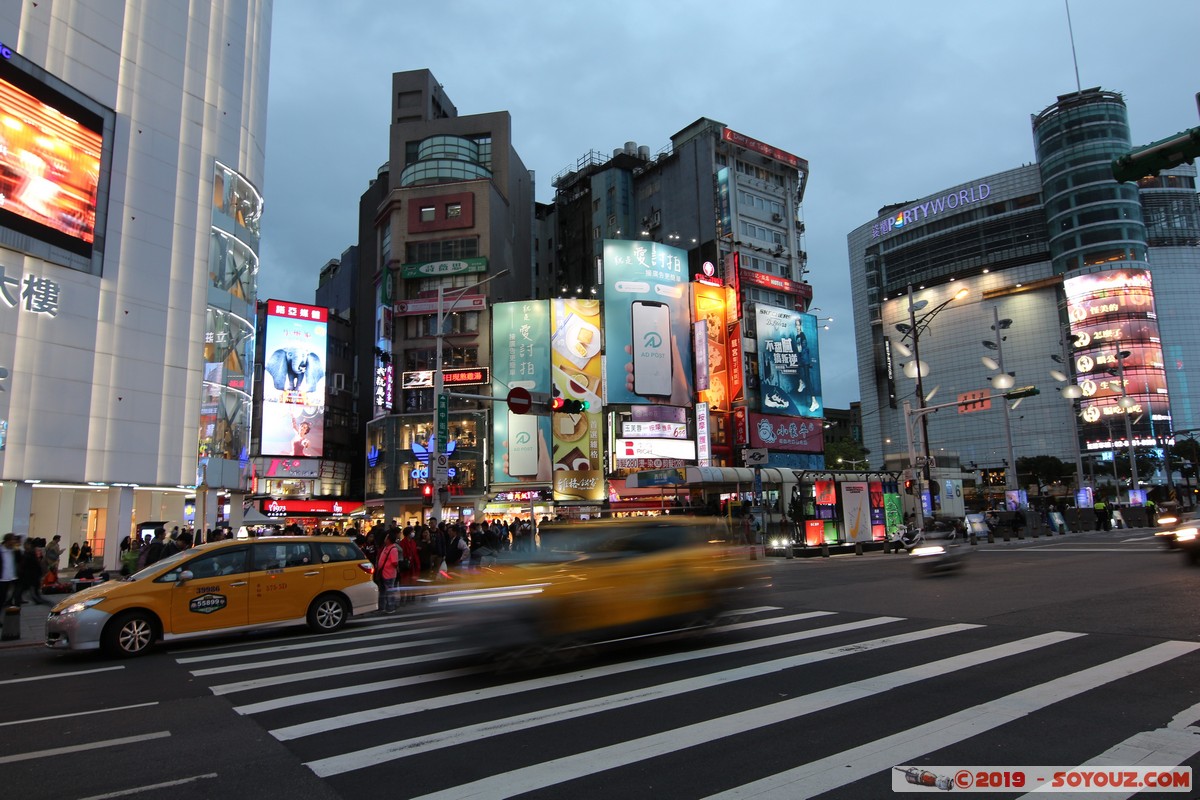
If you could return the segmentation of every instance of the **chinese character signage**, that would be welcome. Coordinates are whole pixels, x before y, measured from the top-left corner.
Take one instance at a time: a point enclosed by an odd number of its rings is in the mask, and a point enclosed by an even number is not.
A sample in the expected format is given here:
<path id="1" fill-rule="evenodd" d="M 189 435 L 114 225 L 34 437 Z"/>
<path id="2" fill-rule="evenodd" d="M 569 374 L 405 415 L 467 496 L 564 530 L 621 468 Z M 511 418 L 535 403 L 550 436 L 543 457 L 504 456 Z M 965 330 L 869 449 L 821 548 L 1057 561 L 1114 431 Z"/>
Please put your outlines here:
<path id="1" fill-rule="evenodd" d="M 750 412 L 748 428 L 750 446 L 775 450 L 811 453 L 819 453 L 824 451 L 823 433 L 823 422 L 819 420 L 756 414 Z"/>
<path id="2" fill-rule="evenodd" d="M 405 279 L 425 277 L 437 277 L 449 275 L 471 273 L 481 273 L 487 271 L 487 257 L 471 257 L 457 260 L 442 261 L 402 265 L 402 272 L 401 277 Z"/>
<path id="3" fill-rule="evenodd" d="M 265 330 L 261 454 L 274 456 L 321 457 L 323 450 L 323 420 L 325 405 L 325 362 L 327 350 L 327 309 L 284 301 L 268 300 Z"/>
<path id="4" fill-rule="evenodd" d="M 727 411 L 730 407 L 729 373 L 730 351 L 727 342 L 728 321 L 727 316 L 727 292 L 725 286 L 715 287 L 699 283 L 692 283 L 694 314 L 698 326 L 703 322 L 706 335 L 706 359 L 697 358 L 697 377 L 698 395 L 713 411 Z M 702 362 L 707 368 L 707 386 L 701 386 L 700 366 Z"/>
<path id="5" fill-rule="evenodd" d="M 597 299 L 574 299 L 551 300 L 551 339 L 550 358 L 554 396 L 587 402 L 589 409 L 581 414 L 556 413 L 551 418 L 553 441 L 553 488 L 555 501 L 584 500 L 597 502 L 604 500 L 603 455 L 603 417 L 600 393 L 602 376 L 600 303 Z"/>
<path id="6" fill-rule="evenodd" d="M 840 484 L 842 503 L 842 509 L 845 537 L 848 541 L 859 542 L 867 542 L 873 540 L 872 521 L 869 487 L 868 482 L 853 482 L 847 481 Z"/>
<path id="7" fill-rule="evenodd" d="M 606 400 L 612 404 L 633 404 L 653 402 L 676 406 L 690 406 L 692 399 L 692 336 L 687 251 L 655 242 L 604 240 L 604 315 L 606 346 Z"/>
<path id="8" fill-rule="evenodd" d="M 533 393 L 550 394 L 551 388 L 549 300 L 530 300 L 496 304 L 492 309 L 492 339 L 493 345 L 492 396 L 505 397 L 512 388 L 524 388 Z M 501 404 L 495 404 L 493 411 L 492 483 L 550 482 L 552 475 L 552 465 L 550 453 L 551 421 L 549 417 L 530 414 L 515 414 Z"/>
<path id="9" fill-rule="evenodd" d="M 823 405 L 821 393 L 816 318 L 811 315 L 760 304 L 756 306 L 756 320 L 760 377 L 761 410 L 765 413 L 814 418 L 823 417 Z"/>

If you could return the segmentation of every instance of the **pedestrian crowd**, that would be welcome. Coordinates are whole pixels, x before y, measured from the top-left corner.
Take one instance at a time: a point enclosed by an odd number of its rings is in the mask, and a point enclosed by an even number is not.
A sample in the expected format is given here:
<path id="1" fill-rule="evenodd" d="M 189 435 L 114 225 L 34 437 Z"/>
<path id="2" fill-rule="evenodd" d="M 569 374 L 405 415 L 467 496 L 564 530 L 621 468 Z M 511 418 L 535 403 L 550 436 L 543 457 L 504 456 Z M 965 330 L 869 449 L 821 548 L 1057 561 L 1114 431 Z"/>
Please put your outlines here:
<path id="1" fill-rule="evenodd" d="M 428 524 L 400 526 L 377 524 L 368 531 L 355 536 L 355 541 L 375 566 L 375 578 L 380 587 L 380 613 L 394 613 L 401 604 L 415 601 L 422 596 L 419 586 L 441 580 L 452 580 L 464 571 L 494 565 L 504 551 L 531 551 L 535 549 L 535 531 L 529 520 L 518 519 L 511 522 L 499 519 L 468 524 L 440 522 L 431 518 Z"/>

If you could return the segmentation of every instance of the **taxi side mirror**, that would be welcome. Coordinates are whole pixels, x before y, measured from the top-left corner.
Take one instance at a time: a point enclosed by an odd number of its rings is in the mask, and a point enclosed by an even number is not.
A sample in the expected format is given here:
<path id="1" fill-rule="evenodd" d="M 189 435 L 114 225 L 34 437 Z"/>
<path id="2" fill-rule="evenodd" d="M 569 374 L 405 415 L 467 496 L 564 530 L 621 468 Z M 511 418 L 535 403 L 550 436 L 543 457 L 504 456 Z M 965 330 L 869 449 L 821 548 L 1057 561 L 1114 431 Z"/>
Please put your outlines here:
<path id="1" fill-rule="evenodd" d="M 194 575 L 192 571 L 188 570 L 183 570 L 179 575 L 176 582 L 179 584 L 185 583 L 193 579 Z"/>

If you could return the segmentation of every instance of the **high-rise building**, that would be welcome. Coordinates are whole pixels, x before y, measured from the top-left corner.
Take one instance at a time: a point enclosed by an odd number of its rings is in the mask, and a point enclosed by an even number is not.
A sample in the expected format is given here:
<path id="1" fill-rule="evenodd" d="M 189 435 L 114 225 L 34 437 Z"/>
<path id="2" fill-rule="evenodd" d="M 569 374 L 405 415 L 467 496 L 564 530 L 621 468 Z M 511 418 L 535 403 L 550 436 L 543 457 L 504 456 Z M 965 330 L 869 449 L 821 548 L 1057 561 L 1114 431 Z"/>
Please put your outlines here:
<path id="1" fill-rule="evenodd" d="M 1097 88 L 1065 95 L 1033 118 L 1037 163 L 969 181 L 915 200 L 883 207 L 878 217 L 851 232 L 848 239 L 865 446 L 894 469 L 909 464 L 911 451 L 920 461 L 927 449 L 937 469 L 993 474 L 1023 457 L 1048 455 L 1076 465 L 1072 486 L 1084 471 L 1088 482 L 1102 482 L 1117 473 L 1128 488 L 1130 451 L 1136 451 L 1142 485 L 1169 482 L 1169 472 L 1154 462 L 1175 433 L 1197 427 L 1195 404 L 1189 391 L 1200 362 L 1195 325 L 1188 310 L 1200 289 L 1194 278 L 1200 265 L 1200 224 L 1193 166 L 1181 167 L 1133 184 L 1120 184 L 1112 178 L 1111 159 L 1132 148 L 1122 95 Z M 1037 386 L 1041 394 L 1006 403 L 997 395 L 1012 387 Z M 1008 489 L 1027 489 L 1029 481 L 1008 473 Z M 920 383 L 925 397 L 917 397 L 917 361 L 923 362 Z M 904 401 L 914 410 L 906 419 Z"/>
<path id="2" fill-rule="evenodd" d="M 0 269 L 3 273 L 0 333 L 0 512 L 5 530 L 90 543 L 110 569 L 117 565 L 118 543 L 138 524 L 154 520 L 182 526 L 191 521 L 189 498 L 195 498 L 197 528 L 211 527 L 220 515 L 237 522 L 246 488 L 256 289 L 270 33 L 270 3 L 258 0 L 218 0 L 203 4 L 63 2 L 8 4 L 0 16 L 0 114 L 4 121 L 1 190 L 7 199 L 0 214 Z"/>
<path id="3" fill-rule="evenodd" d="M 446 441 L 438 441 L 434 390 L 439 346 L 448 391 L 484 397 L 490 390 L 490 307 L 493 303 L 532 297 L 534 194 L 533 177 L 512 145 L 511 119 L 506 111 L 461 116 L 428 69 L 393 74 L 389 161 L 361 205 L 359 285 L 371 291 L 371 302 L 357 307 L 374 309 L 374 319 L 358 320 L 357 327 L 372 330 L 371 364 L 359 371 L 370 373 L 370 407 L 366 429 L 365 502 L 388 519 L 419 519 L 424 512 L 421 486 L 432 481 L 437 454 L 449 454 L 447 493 L 441 499 L 452 515 L 467 520 L 484 505 L 488 479 L 485 463 L 493 404 L 473 398 L 451 398 Z M 439 337 L 438 312 L 444 321 Z"/>

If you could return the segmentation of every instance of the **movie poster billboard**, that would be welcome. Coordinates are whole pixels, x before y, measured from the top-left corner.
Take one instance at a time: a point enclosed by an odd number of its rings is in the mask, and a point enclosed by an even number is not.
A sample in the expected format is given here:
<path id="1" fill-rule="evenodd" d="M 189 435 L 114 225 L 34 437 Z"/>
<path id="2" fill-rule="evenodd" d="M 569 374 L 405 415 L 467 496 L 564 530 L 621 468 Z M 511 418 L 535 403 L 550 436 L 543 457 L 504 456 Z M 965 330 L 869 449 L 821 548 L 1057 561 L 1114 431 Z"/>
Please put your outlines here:
<path id="1" fill-rule="evenodd" d="M 512 388 L 523 388 L 532 393 L 550 394 L 551 388 L 550 325 L 549 300 L 528 300 L 496 304 L 492 308 L 492 339 L 493 345 L 492 396 L 506 397 Z M 549 445 L 551 439 L 551 421 L 549 417 L 530 414 L 515 414 L 501 402 L 493 405 L 492 484 L 509 483 L 550 482 L 552 469 Z"/>
<path id="2" fill-rule="evenodd" d="M 323 424 L 325 401 L 328 311 L 324 308 L 270 299 L 267 303 L 264 339 L 264 364 L 261 445 L 261 454 L 273 456 L 320 457 L 323 453 Z"/>
<path id="3" fill-rule="evenodd" d="M 655 242 L 604 240 L 605 399 L 609 404 L 643 404 L 649 402 L 683 407 L 691 405 L 693 351 L 687 251 Z"/>
<path id="4" fill-rule="evenodd" d="M 598 299 L 571 299 L 551 300 L 551 339 L 550 360 L 553 394 L 567 399 L 585 401 L 589 410 L 579 414 L 556 413 L 551 416 L 553 451 L 553 481 L 554 501 L 583 500 L 598 503 L 605 498 L 603 472 L 603 414 L 600 394 L 602 381 L 601 334 L 601 311 Z"/>
<path id="5" fill-rule="evenodd" d="M 727 305 L 727 292 L 725 286 L 715 286 L 694 282 L 692 288 L 694 317 L 698 326 L 703 327 L 707 338 L 707 350 L 706 359 L 701 359 L 697 353 L 697 364 L 707 364 L 707 386 L 698 391 L 699 398 L 715 411 L 729 411 L 731 396 L 729 389 L 728 367 L 729 363 Z M 697 387 L 702 385 L 701 376 L 696 374 Z"/>
<path id="6" fill-rule="evenodd" d="M 816 318 L 812 315 L 799 313 L 791 310 L 758 304 L 755 309 L 760 377 L 760 409 L 765 414 L 819 418 L 823 417 L 823 402 L 821 390 Z"/>

